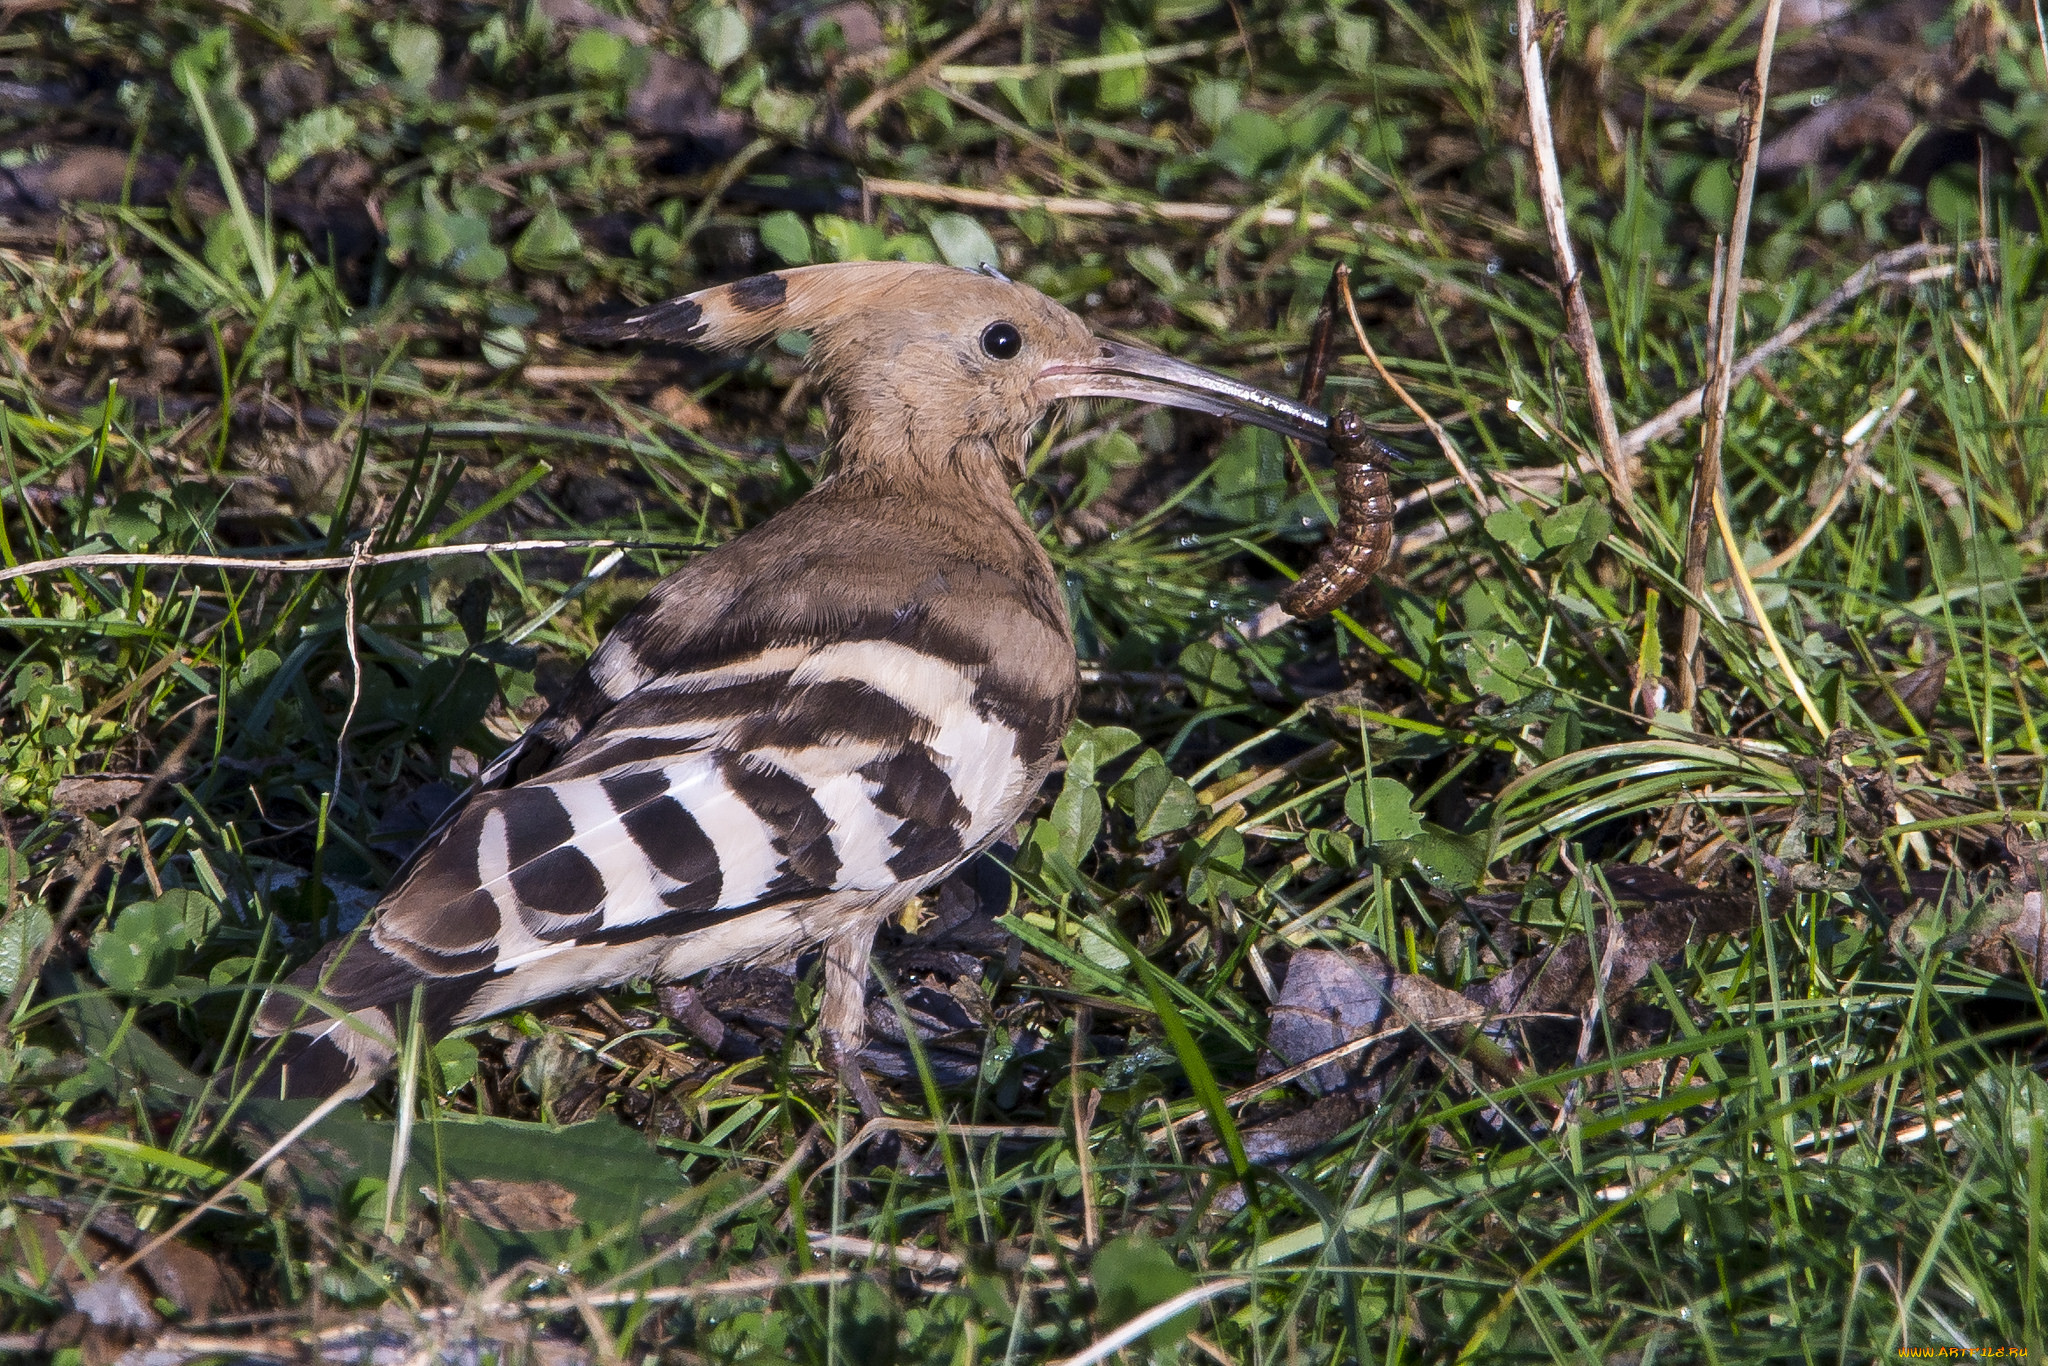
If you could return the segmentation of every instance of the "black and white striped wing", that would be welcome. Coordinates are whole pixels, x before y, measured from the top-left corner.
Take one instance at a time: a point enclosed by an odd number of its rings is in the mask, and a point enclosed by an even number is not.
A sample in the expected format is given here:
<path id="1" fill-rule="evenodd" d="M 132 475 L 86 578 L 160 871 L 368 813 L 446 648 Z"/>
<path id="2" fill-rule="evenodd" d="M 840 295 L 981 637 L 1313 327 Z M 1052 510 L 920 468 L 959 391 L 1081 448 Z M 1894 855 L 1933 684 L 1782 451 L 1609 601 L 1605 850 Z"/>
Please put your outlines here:
<path id="1" fill-rule="evenodd" d="M 653 971 L 663 943 L 769 909 L 840 894 L 882 901 L 909 895 L 994 838 L 1022 802 L 1038 741 L 979 686 L 978 670 L 888 639 L 774 647 L 738 663 L 651 678 L 605 712 L 547 771 L 513 787 L 477 792 L 382 909 L 364 943 L 329 968 L 323 993 L 345 1006 L 401 1000 L 415 981 L 471 980 L 437 1015 L 465 1020 L 545 995 Z"/>

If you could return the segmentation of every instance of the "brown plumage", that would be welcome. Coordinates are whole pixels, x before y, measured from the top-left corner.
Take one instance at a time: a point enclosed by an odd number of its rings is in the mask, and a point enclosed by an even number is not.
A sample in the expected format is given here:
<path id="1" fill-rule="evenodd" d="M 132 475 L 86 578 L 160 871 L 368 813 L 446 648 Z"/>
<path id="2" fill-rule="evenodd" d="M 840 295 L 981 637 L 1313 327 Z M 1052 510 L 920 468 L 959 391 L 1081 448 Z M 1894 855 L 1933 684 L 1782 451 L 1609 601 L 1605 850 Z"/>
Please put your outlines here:
<path id="1" fill-rule="evenodd" d="M 674 980 L 728 963 L 784 957 L 825 945 L 824 1042 L 843 1067 L 859 1047 L 868 948 L 878 922 L 1012 828 L 1047 776 L 1075 707 L 1077 669 L 1060 582 L 1013 499 L 1035 423 L 1061 398 L 1119 396 L 1233 415 L 1315 442 L 1328 431 L 1322 413 L 1154 353 L 1097 339 L 1076 316 L 1036 291 L 990 275 L 925 264 L 855 263 L 790 270 L 701 291 L 593 329 L 603 339 L 742 349 L 795 329 L 811 332 L 810 365 L 833 401 L 832 470 L 789 509 L 664 579 L 600 646 L 562 700 L 496 761 L 427 842 L 362 931 L 322 951 L 258 1012 L 258 1091 L 301 1096 L 367 1087 L 391 1060 L 396 1025 L 418 988 L 427 1027 L 439 1030 L 552 996 L 639 978 Z"/>

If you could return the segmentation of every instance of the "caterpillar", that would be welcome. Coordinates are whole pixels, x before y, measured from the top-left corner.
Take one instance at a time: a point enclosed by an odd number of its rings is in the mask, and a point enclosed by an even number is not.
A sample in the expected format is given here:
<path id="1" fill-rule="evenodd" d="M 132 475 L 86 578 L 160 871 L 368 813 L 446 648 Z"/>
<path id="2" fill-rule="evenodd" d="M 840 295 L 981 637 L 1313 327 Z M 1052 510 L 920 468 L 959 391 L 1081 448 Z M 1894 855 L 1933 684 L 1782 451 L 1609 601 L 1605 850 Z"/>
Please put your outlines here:
<path id="1" fill-rule="evenodd" d="M 1368 433 L 1364 419 L 1352 408 L 1340 408 L 1331 419 L 1329 444 L 1337 476 L 1338 526 L 1312 566 L 1278 598 L 1282 608 L 1299 619 L 1327 615 L 1362 589 L 1389 561 L 1393 548 L 1395 507 L 1387 470 L 1401 459 Z"/>

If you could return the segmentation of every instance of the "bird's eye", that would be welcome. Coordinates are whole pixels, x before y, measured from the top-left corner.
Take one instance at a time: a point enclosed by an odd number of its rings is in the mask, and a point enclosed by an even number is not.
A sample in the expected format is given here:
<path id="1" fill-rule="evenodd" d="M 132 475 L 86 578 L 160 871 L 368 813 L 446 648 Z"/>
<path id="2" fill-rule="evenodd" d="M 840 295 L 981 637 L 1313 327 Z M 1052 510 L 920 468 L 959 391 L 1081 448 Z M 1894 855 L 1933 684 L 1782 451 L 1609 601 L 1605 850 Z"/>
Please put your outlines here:
<path id="1" fill-rule="evenodd" d="M 985 354 L 994 359 L 1005 360 L 1016 357 L 1021 351 L 1023 340 L 1019 329 L 1008 321 L 999 321 L 989 325 L 981 335 L 980 344 Z"/>

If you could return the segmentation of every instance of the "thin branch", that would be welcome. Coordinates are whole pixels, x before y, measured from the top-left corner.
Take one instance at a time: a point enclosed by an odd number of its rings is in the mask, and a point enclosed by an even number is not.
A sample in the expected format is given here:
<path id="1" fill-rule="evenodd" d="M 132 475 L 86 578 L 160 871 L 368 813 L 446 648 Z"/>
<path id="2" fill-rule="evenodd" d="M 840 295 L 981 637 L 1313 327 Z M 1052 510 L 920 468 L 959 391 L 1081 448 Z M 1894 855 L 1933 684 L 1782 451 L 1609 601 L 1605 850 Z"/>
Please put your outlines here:
<path id="1" fill-rule="evenodd" d="M 677 549 L 674 545 L 620 540 L 564 538 L 470 543 L 343 556 L 326 556 L 297 559 L 250 556 L 186 555 L 106 552 L 35 561 L 0 570 L 0 583 L 23 578 L 83 569 L 116 567 L 241 569 L 285 573 L 312 573 L 457 556 L 548 550 L 617 549 Z"/>
<path id="2" fill-rule="evenodd" d="M 1720 485 L 1726 414 L 1732 388 L 1736 338 L 1742 308 L 1742 266 L 1763 135 L 1769 77 L 1783 0 L 1767 0 L 1750 97 L 1743 162 L 1724 260 L 1718 315 L 1714 320 L 1713 360 L 1703 403 L 1705 426 L 1695 469 L 1683 579 L 1687 600 L 1681 617 L 1676 709 L 1690 714 L 1698 698 L 1701 619 L 1697 603 L 1705 588 L 1705 562 Z"/>
<path id="3" fill-rule="evenodd" d="M 1869 453 L 1917 396 L 1917 390 L 1909 386 L 1894 402 L 1882 409 L 1882 415 L 1868 434 L 1854 444 L 1846 457 L 1843 473 L 1825 504 L 1808 525 L 1791 543 L 1749 572 L 1752 578 L 1768 577 L 1792 563 L 1822 532 L 1842 503 L 1863 467 Z M 1733 576 L 1714 583 L 1713 592 L 1723 591 L 1735 581 Z"/>
<path id="4" fill-rule="evenodd" d="M 1583 277 L 1572 246 L 1547 97 L 1541 48 L 1538 39 L 1534 0 L 1517 0 L 1520 51 L 1540 201 L 1566 304 L 1568 337 L 1584 368 L 1599 443 L 1613 494 L 1625 512 L 1634 517 L 1633 471 L 1621 439 L 1586 296 Z"/>
<path id="5" fill-rule="evenodd" d="M 1232 1277 L 1197 1286 L 1176 1296 L 1129 1320 L 1082 1351 L 1064 1360 L 1058 1366 L 1090 1366 L 1109 1357 L 1154 1329 L 1192 1308 L 1220 1295 L 1245 1287 L 1252 1282 L 1247 1277 Z"/>
<path id="6" fill-rule="evenodd" d="M 1013 19 L 1010 5 L 998 5 L 942 46 L 899 79 L 871 93 L 845 115 L 848 130 L 857 130 L 877 114 L 907 93 L 920 87 L 954 59 L 977 45 Z"/>
<path id="7" fill-rule="evenodd" d="M 1352 293 L 1347 288 L 1343 296 L 1348 317 L 1363 353 L 1380 378 L 1403 404 L 1413 412 L 1429 431 L 1459 479 L 1478 505 L 1484 505 L 1486 498 L 1485 492 L 1475 479 L 1442 425 L 1416 401 L 1382 363 L 1365 332 Z"/>
<path id="8" fill-rule="evenodd" d="M 1811 309 L 1737 361 L 1728 372 L 1731 384 L 1740 381 L 1765 361 L 1798 342 L 1843 305 L 1880 283 L 1917 283 L 1953 274 L 1953 262 L 1927 269 L 1906 269 L 1913 264 L 1957 249 L 1942 244 L 1922 243 L 1881 254 L 1859 268 Z M 1674 436 L 1684 423 L 1702 412 L 1707 389 L 1703 386 L 1686 394 L 1653 418 L 1629 431 L 1621 439 L 1623 449 L 1632 456 L 1641 453 L 1648 445 Z"/>
<path id="9" fill-rule="evenodd" d="M 358 542 L 352 555 L 345 582 L 345 615 L 344 630 L 351 675 L 351 696 L 336 738 L 336 759 L 330 797 L 338 801 L 344 770 L 347 736 L 360 700 L 362 683 L 362 673 L 356 629 L 357 613 L 356 576 L 362 562 L 368 555 L 367 544 Z"/>

